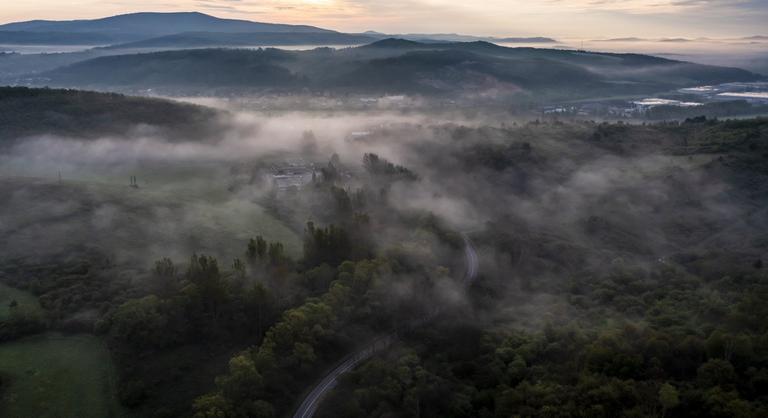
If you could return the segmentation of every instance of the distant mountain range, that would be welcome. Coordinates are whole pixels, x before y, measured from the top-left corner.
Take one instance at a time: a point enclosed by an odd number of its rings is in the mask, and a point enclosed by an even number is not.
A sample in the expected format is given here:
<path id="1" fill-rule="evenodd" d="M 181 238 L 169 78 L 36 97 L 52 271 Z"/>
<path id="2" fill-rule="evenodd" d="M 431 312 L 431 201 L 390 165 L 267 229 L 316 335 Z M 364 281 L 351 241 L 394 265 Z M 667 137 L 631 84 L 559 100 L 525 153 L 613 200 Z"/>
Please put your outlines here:
<path id="1" fill-rule="evenodd" d="M 92 20 L 57 21 L 37 20 L 0 25 L 0 31 L 37 33 L 40 37 L 47 36 L 51 39 L 62 33 L 73 34 L 87 34 L 104 37 L 112 43 L 134 41 L 188 32 L 252 33 L 334 33 L 336 32 L 312 26 L 262 23 L 243 20 L 223 19 L 196 12 L 184 12 L 180 13 L 134 13 Z"/>
<path id="2" fill-rule="evenodd" d="M 683 42 L 706 42 L 729 41 L 764 41 L 768 40 L 768 36 L 751 36 L 747 37 L 725 39 L 700 37 L 698 38 L 659 38 L 655 39 L 651 38 L 626 37 L 622 38 L 600 39 L 594 40 L 591 42 L 666 42 L 670 43 Z"/>
<path id="3" fill-rule="evenodd" d="M 556 43 L 553 39 L 544 37 L 510 38 L 480 37 L 456 34 L 416 34 L 392 35 L 372 31 L 360 34 L 348 34 L 311 26 L 262 23 L 242 20 L 224 19 L 196 12 L 178 13 L 134 13 L 92 20 L 52 21 L 38 20 L 0 25 L 0 44 L 35 45 L 81 45 L 108 46 L 115 49 L 224 47 L 279 45 L 360 45 L 391 37 L 427 42 L 456 42 L 485 41 L 499 43 Z"/>
<path id="4" fill-rule="evenodd" d="M 595 40 L 592 42 L 669 42 L 671 43 L 678 42 L 709 41 L 711 39 L 703 38 L 694 39 L 680 38 L 665 38 L 655 39 L 632 37 L 625 38 L 621 38 L 603 39 Z"/>
<path id="5" fill-rule="evenodd" d="M 114 49 L 160 49 L 216 47 L 312 45 L 360 45 L 388 38 L 396 38 L 426 43 L 483 41 L 500 44 L 556 44 L 558 40 L 547 37 L 488 37 L 446 33 L 420 34 L 416 33 L 392 34 L 370 31 L 363 33 L 343 33 L 313 26 L 266 23 L 232 19 L 224 19 L 197 12 L 161 13 L 144 12 L 120 15 L 98 19 L 63 21 L 35 20 L 0 25 L 0 45 L 75 45 L 108 46 Z M 683 38 L 646 39 L 633 37 L 597 40 L 593 42 L 657 42 L 676 43 L 713 40 L 705 38 L 689 39 Z M 759 42 L 768 40 L 768 36 L 751 36 L 731 40 Z"/>
<path id="6" fill-rule="evenodd" d="M 316 45 L 363 45 L 392 37 L 400 39 L 410 40 L 427 43 L 464 42 L 481 41 L 499 43 L 516 43 L 539 44 L 556 43 L 553 39 L 540 37 L 528 38 L 486 38 L 462 35 L 440 34 L 385 35 L 374 32 L 368 32 L 361 34 L 352 34 L 333 32 L 311 33 L 271 33 L 267 32 L 249 33 L 192 32 L 165 36 L 109 46 L 108 49 L 176 49 L 210 47 L 242 47 L 265 46 Z"/>
<path id="7" fill-rule="evenodd" d="M 110 56 L 89 59 L 32 77 L 38 85 L 124 91 L 151 89 L 168 94 L 192 94 L 215 91 L 237 94 L 252 92 L 309 92 L 313 91 L 360 94 L 400 94 L 434 96 L 500 98 L 527 97 L 533 100 L 555 99 L 559 100 L 634 94 L 648 94 L 684 87 L 727 82 L 763 80 L 761 76 L 740 69 L 708 66 L 637 54 L 616 54 L 532 48 L 508 48 L 485 42 L 457 43 L 423 43 L 399 39 L 387 39 L 361 47 L 338 50 L 323 48 L 308 51 L 208 49 L 196 49 Z"/>
<path id="8" fill-rule="evenodd" d="M 456 34 L 388 34 L 372 31 L 368 31 L 363 34 L 379 38 L 395 38 L 423 42 L 469 42 L 482 41 L 494 43 L 540 43 L 544 44 L 551 43 L 557 43 L 557 40 L 546 37 L 484 37 Z"/>
<path id="9" fill-rule="evenodd" d="M 243 47 L 266 46 L 313 45 L 359 45 L 374 42 L 379 39 L 370 36 L 332 32 L 307 33 L 269 32 L 245 33 L 198 32 L 188 32 L 109 46 L 105 49 L 177 49 L 211 47 Z"/>
<path id="10" fill-rule="evenodd" d="M 611 54 L 537 48 L 506 48 L 493 43 L 521 43 L 545 45 L 556 41 L 550 38 L 492 38 L 450 34 L 408 34 L 395 37 L 376 32 L 347 34 L 310 26 L 274 24 L 219 18 L 199 13 L 137 13 L 92 20 L 19 22 L 0 26 L 0 44 L 93 44 L 101 47 L 73 53 L 45 54 L 4 54 L 0 60 L 0 83 L 86 88 L 130 92 L 149 89 L 166 94 L 243 94 L 251 92 L 330 92 L 346 94 L 403 94 L 460 98 L 479 97 L 486 99 L 525 98 L 538 101 L 588 98 L 603 96 L 647 94 L 683 87 L 726 82 L 762 80 L 761 76 L 740 69 L 708 66 L 637 54 Z M 224 49 L 219 48 L 275 45 L 364 45 L 338 50 L 323 48 L 307 51 Z M 636 37 L 609 41 L 642 41 Z M 682 42 L 686 39 L 665 39 L 666 42 Z"/>

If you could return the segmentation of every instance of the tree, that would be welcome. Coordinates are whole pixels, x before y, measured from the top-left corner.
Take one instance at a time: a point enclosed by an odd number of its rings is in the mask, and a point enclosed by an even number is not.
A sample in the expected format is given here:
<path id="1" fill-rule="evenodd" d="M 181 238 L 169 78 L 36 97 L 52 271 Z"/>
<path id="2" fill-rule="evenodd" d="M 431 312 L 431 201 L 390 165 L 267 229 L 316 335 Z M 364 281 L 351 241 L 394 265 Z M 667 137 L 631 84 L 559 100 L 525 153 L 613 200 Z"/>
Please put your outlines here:
<path id="1" fill-rule="evenodd" d="M 268 257 L 269 263 L 273 266 L 277 266 L 283 264 L 287 258 L 283 244 L 279 242 L 273 242 L 269 244 L 268 251 Z"/>
<path id="2" fill-rule="evenodd" d="M 198 302 L 200 302 L 203 313 L 212 314 L 214 319 L 218 318 L 220 312 L 220 308 L 226 301 L 228 296 L 226 284 L 222 279 L 217 260 L 213 257 L 192 255 L 187 273 L 187 279 L 196 286 Z"/>
<path id="3" fill-rule="evenodd" d="M 703 388 L 707 388 L 715 386 L 724 386 L 736 381 L 736 375 L 734 367 L 729 361 L 721 359 L 711 359 L 698 368 L 697 375 L 698 382 Z"/>
<path id="4" fill-rule="evenodd" d="M 317 360 L 317 356 L 314 349 L 312 345 L 304 342 L 297 342 L 294 346 L 292 355 L 299 364 L 304 367 L 309 367 Z"/>
<path id="5" fill-rule="evenodd" d="M 347 231 L 343 228 L 331 225 L 325 228 L 317 227 L 311 221 L 307 223 L 305 232 L 304 245 L 304 260 L 307 265 L 313 267 L 325 263 L 335 266 L 350 258 L 352 251 L 352 244 Z"/>
<path id="6" fill-rule="evenodd" d="M 263 325 L 267 316 L 271 315 L 272 307 L 272 301 L 269 293 L 265 286 L 257 282 L 246 294 L 246 310 L 251 317 L 255 317 L 256 330 L 256 334 L 260 336 L 262 335 Z"/>
<path id="7" fill-rule="evenodd" d="M 157 282 L 157 288 L 162 296 L 169 296 L 178 290 L 177 269 L 173 262 L 168 258 L 163 258 L 156 261 L 153 271 L 154 276 Z"/>
<path id="8" fill-rule="evenodd" d="M 173 340 L 173 334 L 168 329 L 169 320 L 164 302 L 154 295 L 150 295 L 141 299 L 130 300 L 121 305 L 111 317 L 112 325 L 110 329 L 112 338 L 122 341 L 137 348 L 157 348 L 166 346 Z"/>
<path id="9" fill-rule="evenodd" d="M 263 260 L 267 252 L 267 243 L 262 236 L 258 235 L 256 239 L 252 239 L 249 241 L 248 248 L 246 254 L 247 259 L 250 263 L 254 263 L 258 260 Z"/>
<path id="10" fill-rule="evenodd" d="M 659 402 L 662 407 L 662 418 L 666 416 L 667 411 L 674 408 L 678 406 L 680 402 L 679 397 L 679 393 L 675 387 L 668 383 L 661 384 L 659 391 Z"/>
<path id="11" fill-rule="evenodd" d="M 417 180 L 418 176 L 408 169 L 402 166 L 394 164 L 385 159 L 380 157 L 376 154 L 368 153 L 363 156 L 363 165 L 366 171 L 371 175 L 375 177 L 388 177 L 394 180 Z"/>
<path id="12" fill-rule="evenodd" d="M 195 400 L 193 405 L 194 413 L 193 418 L 235 418 L 234 409 L 229 401 L 220 393 L 212 393 L 200 397 Z"/>
<path id="13" fill-rule="evenodd" d="M 507 374 L 513 384 L 517 384 L 525 378 L 527 371 L 527 365 L 523 357 L 518 354 L 516 354 L 512 362 L 510 362 L 507 368 Z"/>
<path id="14" fill-rule="evenodd" d="M 325 183 L 330 184 L 334 184 L 335 181 L 340 178 L 341 163 L 338 154 L 334 153 L 331 158 L 326 167 L 321 168 L 322 180 Z"/>
<path id="15" fill-rule="evenodd" d="M 264 381 L 255 364 L 249 352 L 243 352 L 229 360 L 229 373 L 216 379 L 217 386 L 227 398 L 236 406 L 248 400 L 258 396 L 264 385 Z"/>
<path id="16" fill-rule="evenodd" d="M 247 406 L 247 418 L 273 418 L 275 415 L 275 408 L 269 402 L 262 400 L 251 401 Z"/>
<path id="17" fill-rule="evenodd" d="M 154 271 L 155 275 L 162 277 L 175 277 L 177 270 L 173 262 L 168 258 L 164 258 L 155 262 Z"/>
<path id="18" fill-rule="evenodd" d="M 336 206 L 336 210 L 338 214 L 344 217 L 349 216 L 352 212 L 352 201 L 348 193 L 345 189 L 338 187 L 332 186 L 330 190 L 334 200 Z"/>
<path id="19" fill-rule="evenodd" d="M 713 387 L 704 393 L 704 406 L 710 417 L 723 417 L 746 418 L 760 416 L 753 413 L 753 410 L 750 404 L 739 396 L 738 392 L 734 390 L 727 391 L 720 387 Z"/>
<path id="20" fill-rule="evenodd" d="M 322 293 L 328 290 L 328 287 L 335 278 L 336 274 L 336 269 L 327 264 L 323 264 L 305 271 L 301 276 L 304 287 L 314 293 Z"/>
<path id="21" fill-rule="evenodd" d="M 241 281 L 245 278 L 246 272 L 246 267 L 244 262 L 238 258 L 234 258 L 232 266 L 232 269 L 235 279 Z"/>

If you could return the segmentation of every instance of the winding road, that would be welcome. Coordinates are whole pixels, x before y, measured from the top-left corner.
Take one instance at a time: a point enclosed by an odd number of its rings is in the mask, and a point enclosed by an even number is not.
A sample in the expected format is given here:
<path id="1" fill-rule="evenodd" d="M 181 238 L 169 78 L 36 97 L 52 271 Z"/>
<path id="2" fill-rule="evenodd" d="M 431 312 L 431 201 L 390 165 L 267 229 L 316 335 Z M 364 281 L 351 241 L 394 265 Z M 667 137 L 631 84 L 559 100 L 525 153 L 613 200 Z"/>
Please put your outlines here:
<path id="1" fill-rule="evenodd" d="M 377 353 L 386 349 L 397 339 L 397 330 L 387 335 L 377 338 L 362 349 L 345 358 L 342 362 L 321 380 L 305 398 L 294 414 L 292 418 L 312 418 L 322 400 L 337 384 L 340 376 L 354 369 L 360 364 L 367 360 Z M 463 233 L 465 259 L 466 267 L 462 282 L 465 289 L 469 288 L 476 279 L 479 268 L 479 263 L 476 251 L 469 237 Z M 432 319 L 440 313 L 439 309 L 431 313 L 425 318 L 413 321 L 408 328 L 412 329 L 422 325 Z"/>

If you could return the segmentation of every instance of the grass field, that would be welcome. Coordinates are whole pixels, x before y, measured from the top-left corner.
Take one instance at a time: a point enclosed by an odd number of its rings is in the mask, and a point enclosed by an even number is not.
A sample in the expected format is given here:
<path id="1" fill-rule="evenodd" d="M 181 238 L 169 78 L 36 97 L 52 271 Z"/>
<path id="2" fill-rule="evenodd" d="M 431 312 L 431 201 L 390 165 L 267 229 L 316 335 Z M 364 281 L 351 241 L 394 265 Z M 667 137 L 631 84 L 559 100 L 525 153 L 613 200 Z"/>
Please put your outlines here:
<path id="1" fill-rule="evenodd" d="M 41 310 L 37 297 L 36 297 L 30 293 L 10 287 L 0 282 L 0 321 L 6 320 L 9 315 L 9 306 L 14 299 L 20 308 L 26 311 Z"/>
<path id="2" fill-rule="evenodd" d="M 0 193 L 11 197 L 8 203 L 0 206 L 0 217 L 5 216 L 7 221 L 0 229 L 14 245 L 2 248 L 6 255 L 28 255 L 34 252 L 59 251 L 68 245 L 84 243 L 107 251 L 117 261 L 128 261 L 132 266 L 140 268 L 161 257 L 169 257 L 177 261 L 186 261 L 193 252 L 218 256 L 226 266 L 234 256 L 243 256 L 249 238 L 261 235 L 270 240 L 283 242 L 289 254 L 295 257 L 301 255 L 301 238 L 283 223 L 271 216 L 248 196 L 234 195 L 226 192 L 226 186 L 217 183 L 191 187 L 181 182 L 170 184 L 145 186 L 134 190 L 123 184 L 65 181 L 60 184 L 49 180 L 24 178 L 0 178 Z"/>
<path id="3" fill-rule="evenodd" d="M 116 378 L 109 352 L 101 340 L 92 336 L 63 336 L 55 334 L 46 334 L 0 345 L 0 374 L 2 381 L 0 404 L 0 417 L 8 418 L 103 418 L 128 416 L 116 400 Z"/>

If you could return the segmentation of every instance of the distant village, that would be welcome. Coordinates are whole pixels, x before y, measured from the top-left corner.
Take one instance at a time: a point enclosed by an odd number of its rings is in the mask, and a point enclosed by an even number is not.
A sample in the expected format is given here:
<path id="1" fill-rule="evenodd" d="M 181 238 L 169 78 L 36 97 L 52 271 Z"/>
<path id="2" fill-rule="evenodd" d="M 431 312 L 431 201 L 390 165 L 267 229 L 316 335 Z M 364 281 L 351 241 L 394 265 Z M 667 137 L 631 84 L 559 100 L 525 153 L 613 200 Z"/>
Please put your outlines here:
<path id="1" fill-rule="evenodd" d="M 616 119 L 632 119 L 645 118 L 649 116 L 664 116 L 664 112 L 659 112 L 659 108 L 698 108 L 704 106 L 706 110 L 715 110 L 729 106 L 733 111 L 733 104 L 738 102 L 743 105 L 737 109 L 749 113 L 752 108 L 758 113 L 762 113 L 768 105 L 768 83 L 731 83 L 714 86 L 704 86 L 680 89 L 674 92 L 644 99 L 622 100 L 597 100 L 567 103 L 545 106 L 541 108 L 541 114 L 549 116 L 593 117 Z"/>

